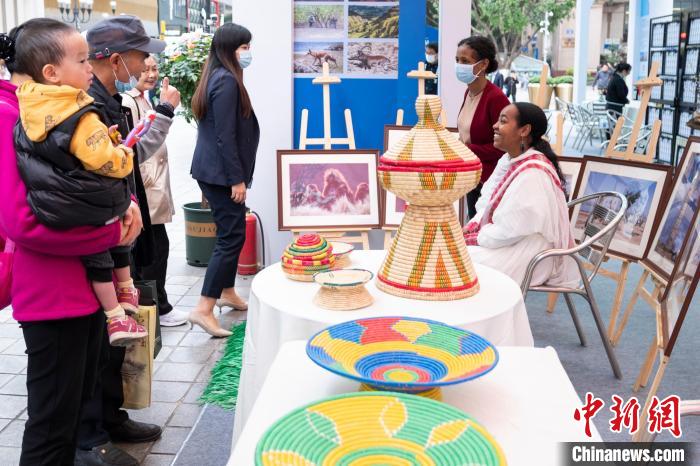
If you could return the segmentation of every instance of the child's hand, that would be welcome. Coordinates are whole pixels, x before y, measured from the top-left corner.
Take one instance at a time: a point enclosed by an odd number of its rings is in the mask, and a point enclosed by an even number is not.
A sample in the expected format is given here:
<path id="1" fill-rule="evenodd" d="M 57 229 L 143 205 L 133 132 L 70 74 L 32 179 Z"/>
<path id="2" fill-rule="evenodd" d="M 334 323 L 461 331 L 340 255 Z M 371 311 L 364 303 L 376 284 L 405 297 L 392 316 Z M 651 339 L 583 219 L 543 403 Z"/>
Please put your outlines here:
<path id="1" fill-rule="evenodd" d="M 108 132 L 110 138 L 115 146 L 119 145 L 122 141 L 121 135 L 118 130 L 118 125 L 113 125 L 109 127 Z"/>

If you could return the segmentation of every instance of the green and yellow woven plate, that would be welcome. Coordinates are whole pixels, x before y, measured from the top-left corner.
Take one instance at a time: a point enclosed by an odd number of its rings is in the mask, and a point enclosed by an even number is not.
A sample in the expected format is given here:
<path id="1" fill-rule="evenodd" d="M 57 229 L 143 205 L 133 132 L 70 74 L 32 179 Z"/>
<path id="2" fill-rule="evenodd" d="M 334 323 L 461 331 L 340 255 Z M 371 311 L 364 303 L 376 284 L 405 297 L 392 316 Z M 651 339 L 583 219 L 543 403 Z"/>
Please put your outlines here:
<path id="1" fill-rule="evenodd" d="M 501 466 L 507 464 L 502 449 L 491 435 L 480 425 L 463 412 L 444 403 L 412 395 L 387 392 L 367 392 L 343 395 L 322 400 L 297 409 L 278 420 L 263 436 L 257 445 L 255 465 L 260 466 L 388 466 L 462 466 L 466 465 Z"/>

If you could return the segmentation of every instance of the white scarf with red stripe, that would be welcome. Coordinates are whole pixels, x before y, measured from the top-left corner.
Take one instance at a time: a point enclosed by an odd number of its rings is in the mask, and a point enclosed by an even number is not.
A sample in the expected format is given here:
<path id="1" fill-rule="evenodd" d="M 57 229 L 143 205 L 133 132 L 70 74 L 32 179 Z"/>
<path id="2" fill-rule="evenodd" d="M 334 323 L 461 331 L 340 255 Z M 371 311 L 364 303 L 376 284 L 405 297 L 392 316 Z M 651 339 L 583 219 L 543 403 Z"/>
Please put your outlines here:
<path id="1" fill-rule="evenodd" d="M 464 227 L 464 232 L 465 240 L 468 245 L 478 245 L 478 236 L 483 226 L 488 224 L 493 223 L 493 214 L 500 204 L 504 195 L 513 182 L 519 175 L 528 170 L 540 170 L 547 174 L 553 183 L 566 199 L 564 190 L 554 165 L 542 154 L 532 149 L 530 149 L 518 157 L 510 161 L 510 165 L 503 176 L 499 176 L 498 171 L 493 174 L 495 183 L 499 183 L 490 192 L 490 197 L 488 190 L 481 195 L 484 196 L 489 196 L 488 202 L 482 212 L 477 213 L 476 217 Z M 569 240 L 562 247 L 569 247 Z M 484 187 L 489 188 L 488 184 Z M 507 154 L 503 157 L 509 157 Z"/>

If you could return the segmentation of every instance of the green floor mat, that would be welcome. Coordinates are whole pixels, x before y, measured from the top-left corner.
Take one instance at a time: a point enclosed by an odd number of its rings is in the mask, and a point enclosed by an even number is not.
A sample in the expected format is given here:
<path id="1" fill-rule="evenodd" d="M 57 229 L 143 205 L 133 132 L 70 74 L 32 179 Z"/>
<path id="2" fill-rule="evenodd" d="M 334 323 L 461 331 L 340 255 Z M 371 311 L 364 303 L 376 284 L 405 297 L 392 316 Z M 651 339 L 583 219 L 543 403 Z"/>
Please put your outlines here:
<path id="1" fill-rule="evenodd" d="M 245 322 L 235 325 L 231 328 L 232 334 L 227 340 L 223 356 L 219 360 L 211 371 L 211 377 L 207 386 L 199 400 L 199 402 L 213 404 L 225 409 L 231 410 L 235 408 L 237 399 L 240 374 L 242 363 L 242 355 L 246 324 Z"/>

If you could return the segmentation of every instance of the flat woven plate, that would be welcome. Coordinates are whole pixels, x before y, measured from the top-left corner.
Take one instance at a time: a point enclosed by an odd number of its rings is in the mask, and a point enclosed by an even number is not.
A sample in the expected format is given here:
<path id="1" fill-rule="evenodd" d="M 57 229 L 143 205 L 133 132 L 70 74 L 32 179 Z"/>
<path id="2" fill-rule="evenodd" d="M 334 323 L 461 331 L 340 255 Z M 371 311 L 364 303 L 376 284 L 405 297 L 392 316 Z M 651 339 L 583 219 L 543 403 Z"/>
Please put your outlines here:
<path id="1" fill-rule="evenodd" d="M 460 466 L 471 465 L 498 466 L 507 464 L 500 446 L 484 428 L 461 411 L 441 402 L 406 394 L 375 392 L 363 392 L 328 398 L 297 409 L 278 420 L 262 437 L 257 445 L 255 461 L 257 466 L 342 466 L 359 465 Z"/>
<path id="2" fill-rule="evenodd" d="M 334 255 L 338 256 L 342 256 L 348 254 L 354 250 L 354 246 L 352 244 L 343 242 L 331 241 L 330 244 L 332 247 L 332 251 Z"/>
<path id="3" fill-rule="evenodd" d="M 307 344 L 307 354 L 317 364 L 334 373 L 362 382 L 380 389 L 413 392 L 462 382 L 480 377 L 494 368 L 498 361 L 498 352 L 492 344 L 479 335 L 432 320 L 398 317 L 381 317 L 350 321 L 329 327 L 312 337 Z"/>
<path id="4" fill-rule="evenodd" d="M 374 275 L 371 271 L 363 269 L 340 269 L 336 270 L 316 273 L 314 276 L 314 281 L 321 286 L 336 287 L 352 287 L 361 285 L 366 283 L 372 279 Z"/>

